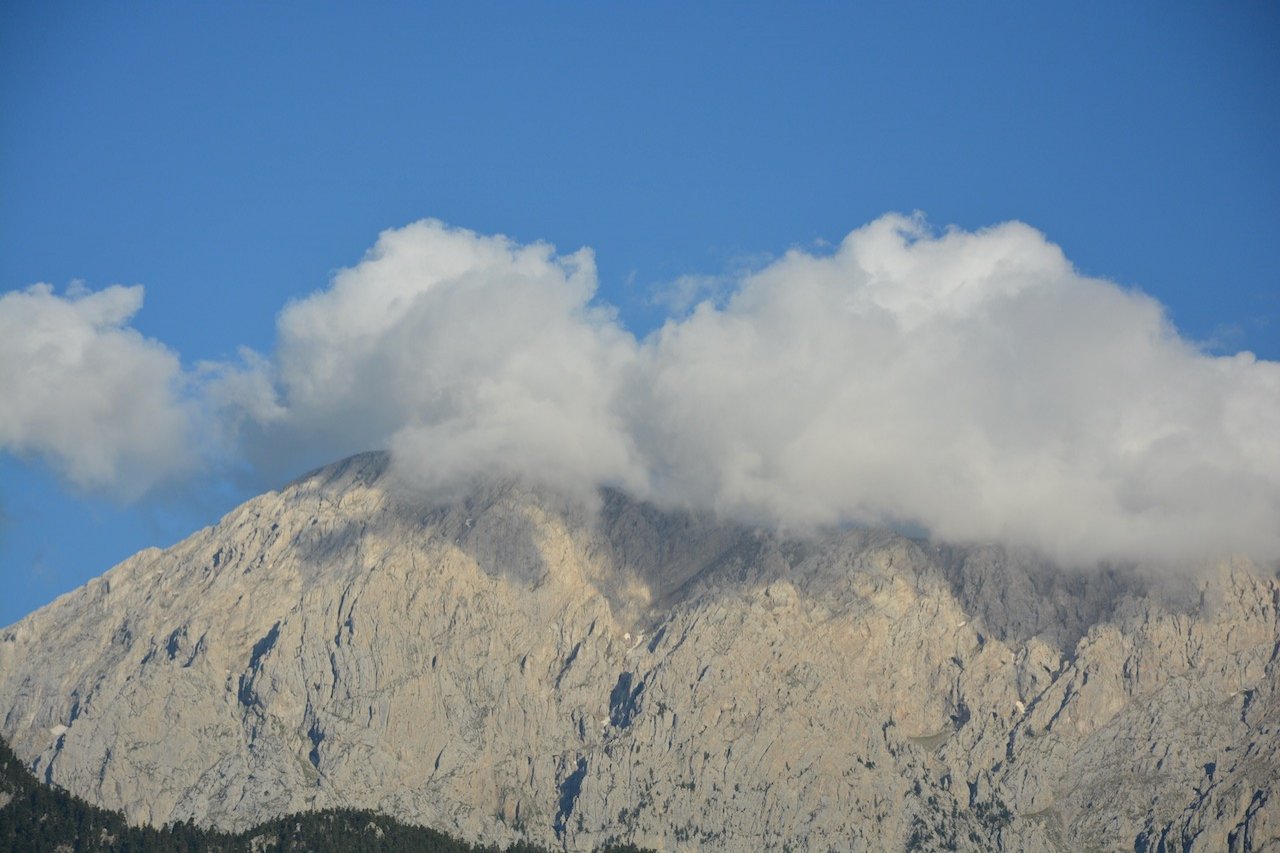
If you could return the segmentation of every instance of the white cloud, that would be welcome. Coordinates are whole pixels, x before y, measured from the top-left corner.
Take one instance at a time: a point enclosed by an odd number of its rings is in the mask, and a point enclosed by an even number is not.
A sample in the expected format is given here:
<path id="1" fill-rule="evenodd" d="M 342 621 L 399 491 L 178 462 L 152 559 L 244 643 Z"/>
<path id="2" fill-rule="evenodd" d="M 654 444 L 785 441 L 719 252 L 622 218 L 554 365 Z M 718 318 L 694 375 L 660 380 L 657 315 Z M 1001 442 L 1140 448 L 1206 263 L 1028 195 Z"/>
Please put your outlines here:
<path id="1" fill-rule="evenodd" d="M 799 526 L 843 522 L 911 522 L 949 539 L 995 539 L 1035 546 L 1063 561 L 1194 558 L 1234 548 L 1274 558 L 1280 549 L 1280 364 L 1206 356 L 1180 339 L 1155 300 L 1081 275 L 1039 233 L 1015 222 L 972 234 L 953 230 L 934 237 L 920 220 L 889 216 L 852 233 L 832 255 L 792 253 L 746 280 L 723 311 L 705 305 L 683 322 L 667 324 L 645 348 L 644 396 L 635 402 L 635 421 L 659 497 Z"/>
<path id="2" fill-rule="evenodd" d="M 732 284 L 639 342 L 593 299 L 597 283 L 590 251 L 558 256 L 547 244 L 523 245 L 426 221 L 383 233 L 362 262 L 338 273 L 328 287 L 284 308 L 274 355 L 244 354 L 239 365 L 202 365 L 188 378 L 213 429 L 195 435 L 183 425 L 186 409 L 173 388 L 183 378 L 174 355 L 126 328 L 142 294 L 123 287 L 64 300 L 39 287 L 0 300 L 0 318 L 34 341 L 16 307 L 41 304 L 56 357 L 43 360 L 52 377 L 34 381 L 39 343 L 4 344 L 5 364 L 34 366 L 0 373 L 0 390 L 22 404 L 0 415 L 0 442 L 11 449 L 44 453 L 82 485 L 108 482 L 138 467 L 146 484 L 166 466 L 191 467 L 182 442 L 202 441 L 248 457 L 260 470 L 299 459 L 325 460 L 372 447 L 392 447 L 400 472 L 422 488 L 450 495 L 489 475 L 523 477 L 580 496 L 607 482 L 664 503 L 712 508 L 726 515 L 802 528 L 841 523 L 911 523 L 951 540 L 999 540 L 1034 547 L 1063 562 L 1127 559 L 1183 560 L 1238 550 L 1269 560 L 1280 555 L 1280 365 L 1243 355 L 1215 358 L 1180 338 L 1157 301 L 1080 273 L 1041 234 L 1022 224 L 933 233 L 921 219 L 886 215 L 820 252 L 795 251 Z M 112 351 L 110 357 L 75 356 L 80 338 Z M 62 389 L 56 407 L 40 396 L 50 386 Z"/>
<path id="3" fill-rule="evenodd" d="M 602 481 L 637 487 L 644 473 L 614 407 L 623 372 L 634 362 L 636 344 L 607 310 L 589 305 L 597 283 L 590 251 L 557 257 L 548 245 L 519 246 L 502 237 L 487 237 L 425 221 L 384 233 L 362 262 L 337 274 L 329 288 L 288 306 L 280 316 L 275 372 L 282 409 L 265 441 L 302 434 L 340 454 L 385 445 L 394 448 L 402 471 L 421 487 L 443 492 L 465 489 L 476 476 L 520 476 L 580 494 Z"/>
<path id="4" fill-rule="evenodd" d="M 125 325 L 143 304 L 143 288 L 114 286 L 92 294 L 76 283 L 67 296 L 58 296 L 47 283 L 0 295 L 0 449 L 42 457 L 71 482 L 82 489 L 108 491 L 130 499 L 162 481 L 193 468 L 197 463 L 189 406 L 181 397 L 182 373 L 177 357 L 160 343 L 145 338 Z"/>

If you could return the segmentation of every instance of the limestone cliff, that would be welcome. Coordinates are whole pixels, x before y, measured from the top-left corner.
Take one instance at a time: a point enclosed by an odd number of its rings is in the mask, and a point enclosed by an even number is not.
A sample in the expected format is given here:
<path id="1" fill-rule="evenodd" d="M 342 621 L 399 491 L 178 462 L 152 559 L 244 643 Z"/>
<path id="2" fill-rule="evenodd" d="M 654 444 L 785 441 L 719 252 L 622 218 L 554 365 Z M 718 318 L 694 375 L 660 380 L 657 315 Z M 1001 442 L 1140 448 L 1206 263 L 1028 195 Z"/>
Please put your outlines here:
<path id="1" fill-rule="evenodd" d="M 1120 849 L 1259 850 L 1280 847 L 1279 587 L 1274 571 L 1230 559 L 1177 583 L 1119 571 L 1066 574 L 999 547 L 949 547 L 876 531 L 797 539 L 652 507 L 606 491 L 597 507 L 581 508 L 512 484 L 491 485 L 448 505 L 433 504 L 396 487 L 383 454 L 365 453 L 253 500 L 169 550 L 147 550 L 0 633 L 0 717 L 4 734 L 39 776 L 144 823 L 186 820 L 235 829 L 290 811 L 342 806 L 372 808 L 468 837 L 506 843 L 519 837 L 575 851 L 623 839 L 659 849 Z"/>

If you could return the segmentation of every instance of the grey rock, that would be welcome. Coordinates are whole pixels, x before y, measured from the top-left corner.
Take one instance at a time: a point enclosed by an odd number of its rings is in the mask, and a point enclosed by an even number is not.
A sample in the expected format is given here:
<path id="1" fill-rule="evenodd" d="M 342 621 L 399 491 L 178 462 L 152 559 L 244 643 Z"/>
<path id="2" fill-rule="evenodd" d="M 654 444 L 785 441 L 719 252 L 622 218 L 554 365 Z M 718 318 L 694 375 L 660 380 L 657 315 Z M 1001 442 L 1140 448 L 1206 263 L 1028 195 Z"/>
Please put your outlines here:
<path id="1" fill-rule="evenodd" d="M 616 839 L 663 849 L 792 849 L 1257 850 L 1280 848 L 1280 702 L 1277 698 L 1280 590 L 1274 573 L 1237 558 L 1180 581 L 1118 569 L 1066 574 L 1006 548 L 944 546 L 875 530 L 800 539 L 650 506 L 606 490 L 595 507 L 579 507 L 514 483 L 491 483 L 448 505 L 434 505 L 396 482 L 384 454 L 365 453 L 250 501 L 169 550 L 147 550 L 0 633 L 0 711 L 3 733 L 39 776 L 142 823 L 186 820 L 235 830 L 290 811 L 340 806 L 371 808 L 475 839 L 506 844 L 519 838 L 579 851 Z"/>

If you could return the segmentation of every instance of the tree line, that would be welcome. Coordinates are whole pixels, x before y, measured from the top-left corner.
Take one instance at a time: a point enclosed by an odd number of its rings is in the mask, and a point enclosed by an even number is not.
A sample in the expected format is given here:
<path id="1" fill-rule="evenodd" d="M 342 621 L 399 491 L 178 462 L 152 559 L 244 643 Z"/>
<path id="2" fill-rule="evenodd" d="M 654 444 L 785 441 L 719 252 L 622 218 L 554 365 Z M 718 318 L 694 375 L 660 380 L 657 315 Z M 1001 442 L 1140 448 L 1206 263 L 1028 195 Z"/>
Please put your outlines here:
<path id="1" fill-rule="evenodd" d="M 240 833 L 228 833 L 201 827 L 190 822 L 156 826 L 130 826 L 121 813 L 97 807 L 59 788 L 39 782 L 13 752 L 8 743 L 0 737 L 0 850 L 27 853 L 152 853 L 284 853 L 288 851 L 334 851 L 338 853 L 379 853 L 396 850 L 417 853 L 551 853 L 544 848 L 522 842 L 503 848 L 474 845 L 430 828 L 403 824 L 393 818 L 370 810 L 338 809 L 295 814 L 271 820 Z M 646 853 L 639 848 L 629 845 L 607 847 L 600 853 Z"/>

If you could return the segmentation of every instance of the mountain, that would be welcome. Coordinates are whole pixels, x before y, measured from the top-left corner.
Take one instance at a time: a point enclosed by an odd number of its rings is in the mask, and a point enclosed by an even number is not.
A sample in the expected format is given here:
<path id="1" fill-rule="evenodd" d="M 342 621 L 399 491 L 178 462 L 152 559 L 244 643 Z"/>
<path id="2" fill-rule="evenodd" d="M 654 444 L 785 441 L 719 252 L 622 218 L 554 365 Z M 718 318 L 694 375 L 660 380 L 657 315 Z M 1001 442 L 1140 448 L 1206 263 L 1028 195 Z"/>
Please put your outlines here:
<path id="1" fill-rule="evenodd" d="M 233 831 L 300 810 L 369 809 L 486 844 L 528 842 L 576 851 L 622 842 L 660 849 L 1262 850 L 1280 847 L 1279 584 L 1274 571 L 1232 558 L 1181 578 L 1114 569 L 1070 574 L 997 546 L 947 546 L 883 531 L 848 531 L 807 539 L 657 508 L 608 490 L 589 508 L 516 483 L 491 483 L 449 503 L 432 503 L 397 483 L 385 454 L 365 453 L 254 499 L 167 551 L 150 548 L 0 633 L 1 732 L 37 776 L 140 823 L 186 822 Z"/>
<path id="2" fill-rule="evenodd" d="M 288 851 L 347 851 L 363 853 L 547 853 L 546 849 L 521 843 L 502 849 L 468 844 L 427 828 L 404 825 L 372 811 L 332 810 L 283 816 L 235 835 L 181 823 L 158 827 L 129 825 L 122 814 L 93 806 L 57 787 L 37 782 L 21 764 L 7 744 L 0 738 L 0 852 L 29 853 L 68 851 L 115 853 L 146 853 L 150 851 L 196 853 L 284 853 Z M 645 853 L 631 846 L 606 849 L 603 853 Z"/>

